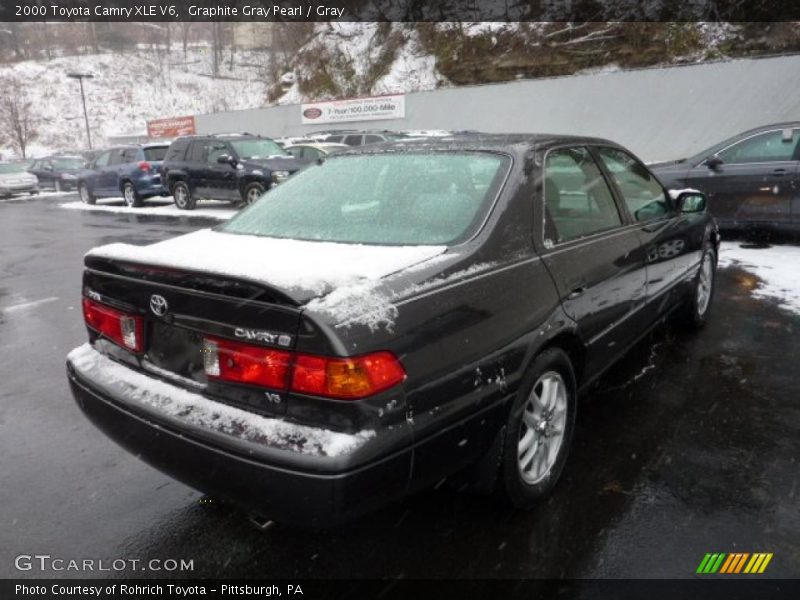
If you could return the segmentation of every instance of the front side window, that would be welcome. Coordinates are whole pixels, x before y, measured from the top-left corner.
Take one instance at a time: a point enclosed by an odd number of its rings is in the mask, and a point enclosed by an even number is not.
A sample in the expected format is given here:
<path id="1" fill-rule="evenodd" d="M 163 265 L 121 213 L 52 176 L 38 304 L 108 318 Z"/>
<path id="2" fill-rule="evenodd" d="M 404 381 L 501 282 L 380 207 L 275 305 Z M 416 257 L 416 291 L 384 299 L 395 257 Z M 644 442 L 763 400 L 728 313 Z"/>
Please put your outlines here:
<path id="1" fill-rule="evenodd" d="M 226 143 L 219 142 L 207 142 L 208 147 L 206 155 L 206 162 L 210 164 L 216 164 L 219 157 L 226 155 L 230 155 L 230 151 Z"/>
<path id="2" fill-rule="evenodd" d="M 556 241 L 561 242 L 576 239 L 621 225 L 622 221 L 611 192 L 599 168 L 587 148 L 583 147 L 553 150 L 547 154 L 544 170 L 544 191 L 548 237 L 555 236 Z"/>
<path id="3" fill-rule="evenodd" d="M 104 167 L 108 165 L 111 152 L 107 151 L 100 154 L 95 161 L 94 166 L 97 167 Z"/>
<path id="4" fill-rule="evenodd" d="M 800 131 L 788 129 L 768 132 L 754 136 L 736 144 L 718 153 L 719 158 L 725 163 L 747 163 L 789 161 L 794 159 L 800 136 Z"/>
<path id="5" fill-rule="evenodd" d="M 221 227 L 223 231 L 280 238 L 379 245 L 437 245 L 459 243 L 474 234 L 484 221 L 511 162 L 507 156 L 480 152 L 459 153 L 440 152 L 427 154 L 407 153 L 391 153 L 376 155 L 334 156 L 320 164 L 313 164 L 269 191 L 263 199 L 243 211 Z"/>
<path id="6" fill-rule="evenodd" d="M 235 140 L 230 142 L 239 158 L 244 159 L 252 159 L 265 158 L 275 156 L 287 156 L 288 154 L 281 146 L 272 140 L 257 138 L 255 139 L 249 139 Z"/>
<path id="7" fill-rule="evenodd" d="M 615 148 L 599 147 L 597 151 L 619 190 L 630 213 L 637 221 L 645 221 L 666 215 L 670 210 L 670 204 L 662 186 L 655 177 L 639 162 L 627 153 Z"/>
<path id="8" fill-rule="evenodd" d="M 362 145 L 362 141 L 363 137 L 362 135 L 349 135 L 344 138 L 344 143 L 350 146 L 358 146 Z"/>

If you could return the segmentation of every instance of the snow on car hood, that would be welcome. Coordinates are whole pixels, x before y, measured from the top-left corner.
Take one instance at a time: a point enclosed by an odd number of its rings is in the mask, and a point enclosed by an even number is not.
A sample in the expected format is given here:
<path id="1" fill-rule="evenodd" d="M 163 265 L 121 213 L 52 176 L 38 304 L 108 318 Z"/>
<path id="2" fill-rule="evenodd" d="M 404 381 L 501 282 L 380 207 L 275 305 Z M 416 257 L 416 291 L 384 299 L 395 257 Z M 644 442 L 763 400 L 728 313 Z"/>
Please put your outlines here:
<path id="1" fill-rule="evenodd" d="M 301 304 L 341 287 L 373 282 L 445 252 L 447 246 L 381 246 L 295 240 L 226 233 L 207 229 L 145 246 L 117 243 L 98 247 L 88 252 L 87 256 L 202 272 L 245 279 L 279 288 Z"/>

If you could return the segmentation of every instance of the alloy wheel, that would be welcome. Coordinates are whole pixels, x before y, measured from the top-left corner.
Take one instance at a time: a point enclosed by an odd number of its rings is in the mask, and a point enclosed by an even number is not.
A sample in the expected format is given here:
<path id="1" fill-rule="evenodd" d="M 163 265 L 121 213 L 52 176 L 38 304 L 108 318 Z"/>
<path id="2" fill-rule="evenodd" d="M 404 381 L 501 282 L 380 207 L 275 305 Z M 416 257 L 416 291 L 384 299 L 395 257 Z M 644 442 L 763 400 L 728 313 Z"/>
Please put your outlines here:
<path id="1" fill-rule="evenodd" d="M 548 371 L 541 376 L 533 387 L 523 410 L 518 443 L 518 466 L 522 479 L 529 484 L 536 484 L 546 477 L 556 462 L 564 440 L 568 401 L 568 390 L 562 376 L 557 371 Z"/>
<path id="2" fill-rule="evenodd" d="M 706 253 L 699 274 L 696 292 L 696 302 L 698 315 L 703 316 L 708 308 L 711 296 L 713 281 L 713 263 L 710 253 Z"/>

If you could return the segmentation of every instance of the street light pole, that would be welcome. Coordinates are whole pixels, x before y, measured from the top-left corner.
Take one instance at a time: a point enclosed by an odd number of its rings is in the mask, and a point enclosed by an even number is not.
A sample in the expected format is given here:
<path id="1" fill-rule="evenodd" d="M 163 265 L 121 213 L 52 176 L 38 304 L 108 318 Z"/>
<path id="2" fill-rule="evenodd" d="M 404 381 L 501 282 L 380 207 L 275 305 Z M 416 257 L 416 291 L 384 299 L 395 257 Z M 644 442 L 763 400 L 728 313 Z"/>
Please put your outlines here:
<path id="1" fill-rule="evenodd" d="M 85 122 L 88 143 L 88 147 L 91 151 L 92 145 L 88 117 L 84 92 L 83 81 L 84 78 L 93 78 L 93 74 L 71 72 L 73 73 L 67 73 L 67 77 L 75 79 L 78 79 L 80 86 L 81 96 Z"/>

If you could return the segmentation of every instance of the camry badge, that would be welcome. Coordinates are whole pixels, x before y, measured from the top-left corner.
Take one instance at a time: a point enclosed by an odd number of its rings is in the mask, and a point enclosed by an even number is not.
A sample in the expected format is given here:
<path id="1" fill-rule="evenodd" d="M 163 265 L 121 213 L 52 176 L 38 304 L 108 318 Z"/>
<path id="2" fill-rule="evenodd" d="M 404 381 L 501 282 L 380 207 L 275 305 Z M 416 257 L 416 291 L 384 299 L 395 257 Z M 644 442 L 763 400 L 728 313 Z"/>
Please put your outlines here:
<path id="1" fill-rule="evenodd" d="M 168 304 L 166 300 L 163 296 L 157 294 L 153 294 L 150 298 L 150 308 L 153 313 L 158 316 L 164 316 L 168 309 Z"/>

